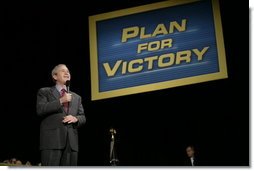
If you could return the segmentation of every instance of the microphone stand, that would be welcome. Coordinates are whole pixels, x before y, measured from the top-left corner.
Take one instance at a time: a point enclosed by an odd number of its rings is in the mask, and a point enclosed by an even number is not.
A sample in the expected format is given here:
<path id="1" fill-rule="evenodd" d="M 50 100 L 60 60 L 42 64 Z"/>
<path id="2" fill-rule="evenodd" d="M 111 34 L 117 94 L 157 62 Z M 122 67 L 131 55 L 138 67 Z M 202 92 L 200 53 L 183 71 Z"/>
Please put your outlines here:
<path id="1" fill-rule="evenodd" d="M 113 128 L 111 128 L 110 131 L 111 135 L 110 150 L 110 165 L 113 166 L 117 166 L 119 164 L 119 160 L 117 158 L 115 147 L 115 138 L 116 130 Z"/>

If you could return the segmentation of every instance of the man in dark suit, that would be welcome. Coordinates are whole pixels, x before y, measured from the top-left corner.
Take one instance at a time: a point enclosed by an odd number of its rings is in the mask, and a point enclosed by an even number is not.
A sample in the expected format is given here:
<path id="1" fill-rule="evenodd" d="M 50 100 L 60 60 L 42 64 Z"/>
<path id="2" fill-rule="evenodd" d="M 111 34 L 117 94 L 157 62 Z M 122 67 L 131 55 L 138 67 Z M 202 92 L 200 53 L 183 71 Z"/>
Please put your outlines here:
<path id="1" fill-rule="evenodd" d="M 71 77 L 68 68 L 63 64 L 58 64 L 52 71 L 52 77 L 56 85 L 52 87 L 48 87 L 42 88 L 38 91 L 37 98 L 37 114 L 42 118 L 40 128 L 40 142 L 41 158 L 41 162 L 43 166 L 73 166 L 77 165 L 78 151 L 78 132 L 77 128 L 86 123 L 86 119 L 81 101 L 81 97 L 73 92 L 67 92 L 67 88 L 65 84 L 68 79 L 69 81 Z"/>
<path id="2" fill-rule="evenodd" d="M 186 152 L 188 159 L 186 160 L 184 165 L 187 166 L 198 166 L 199 164 L 199 163 L 196 157 L 195 152 L 194 146 L 190 145 L 191 146 L 187 146 L 186 151 Z"/>

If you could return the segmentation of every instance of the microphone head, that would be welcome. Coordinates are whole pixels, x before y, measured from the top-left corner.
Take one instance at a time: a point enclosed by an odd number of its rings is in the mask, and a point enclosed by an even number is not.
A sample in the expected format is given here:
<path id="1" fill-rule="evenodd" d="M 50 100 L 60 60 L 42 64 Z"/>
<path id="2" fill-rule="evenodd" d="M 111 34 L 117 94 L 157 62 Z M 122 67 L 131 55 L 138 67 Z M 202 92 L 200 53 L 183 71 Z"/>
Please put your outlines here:
<path id="1" fill-rule="evenodd" d="M 67 80 L 65 84 L 68 88 L 70 85 L 70 80 Z"/>

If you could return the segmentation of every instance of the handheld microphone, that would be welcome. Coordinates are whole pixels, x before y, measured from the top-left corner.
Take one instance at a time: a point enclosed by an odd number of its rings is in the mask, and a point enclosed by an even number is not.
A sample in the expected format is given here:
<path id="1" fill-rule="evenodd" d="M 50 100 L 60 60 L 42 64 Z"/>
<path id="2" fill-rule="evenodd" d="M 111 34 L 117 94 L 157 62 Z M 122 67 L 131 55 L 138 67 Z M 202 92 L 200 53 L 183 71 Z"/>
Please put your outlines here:
<path id="1" fill-rule="evenodd" d="M 65 84 L 66 85 L 67 93 L 69 93 L 70 84 L 70 80 L 67 80 Z M 67 112 L 67 116 L 69 114 L 69 110 L 70 102 L 68 102 Z"/>
<path id="2" fill-rule="evenodd" d="M 70 81 L 71 80 L 67 80 L 65 84 L 66 85 L 67 93 L 69 93 Z"/>

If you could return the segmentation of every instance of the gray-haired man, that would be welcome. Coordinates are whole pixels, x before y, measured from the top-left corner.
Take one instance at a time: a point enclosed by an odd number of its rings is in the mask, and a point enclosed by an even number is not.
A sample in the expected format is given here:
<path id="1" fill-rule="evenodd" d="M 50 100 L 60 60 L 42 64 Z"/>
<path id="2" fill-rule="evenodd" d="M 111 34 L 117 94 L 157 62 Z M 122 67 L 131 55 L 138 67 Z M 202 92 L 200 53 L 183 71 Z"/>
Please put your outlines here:
<path id="1" fill-rule="evenodd" d="M 73 92 L 68 92 L 65 84 L 67 80 L 71 79 L 70 73 L 67 67 L 63 64 L 58 64 L 52 71 L 52 77 L 55 82 L 55 86 L 42 88 L 38 91 L 37 98 L 37 114 L 42 117 L 40 128 L 40 142 L 41 158 L 41 162 L 43 166 L 73 166 L 77 165 L 78 151 L 78 133 L 77 128 L 86 123 L 86 119 L 81 101 L 81 97 Z"/>

